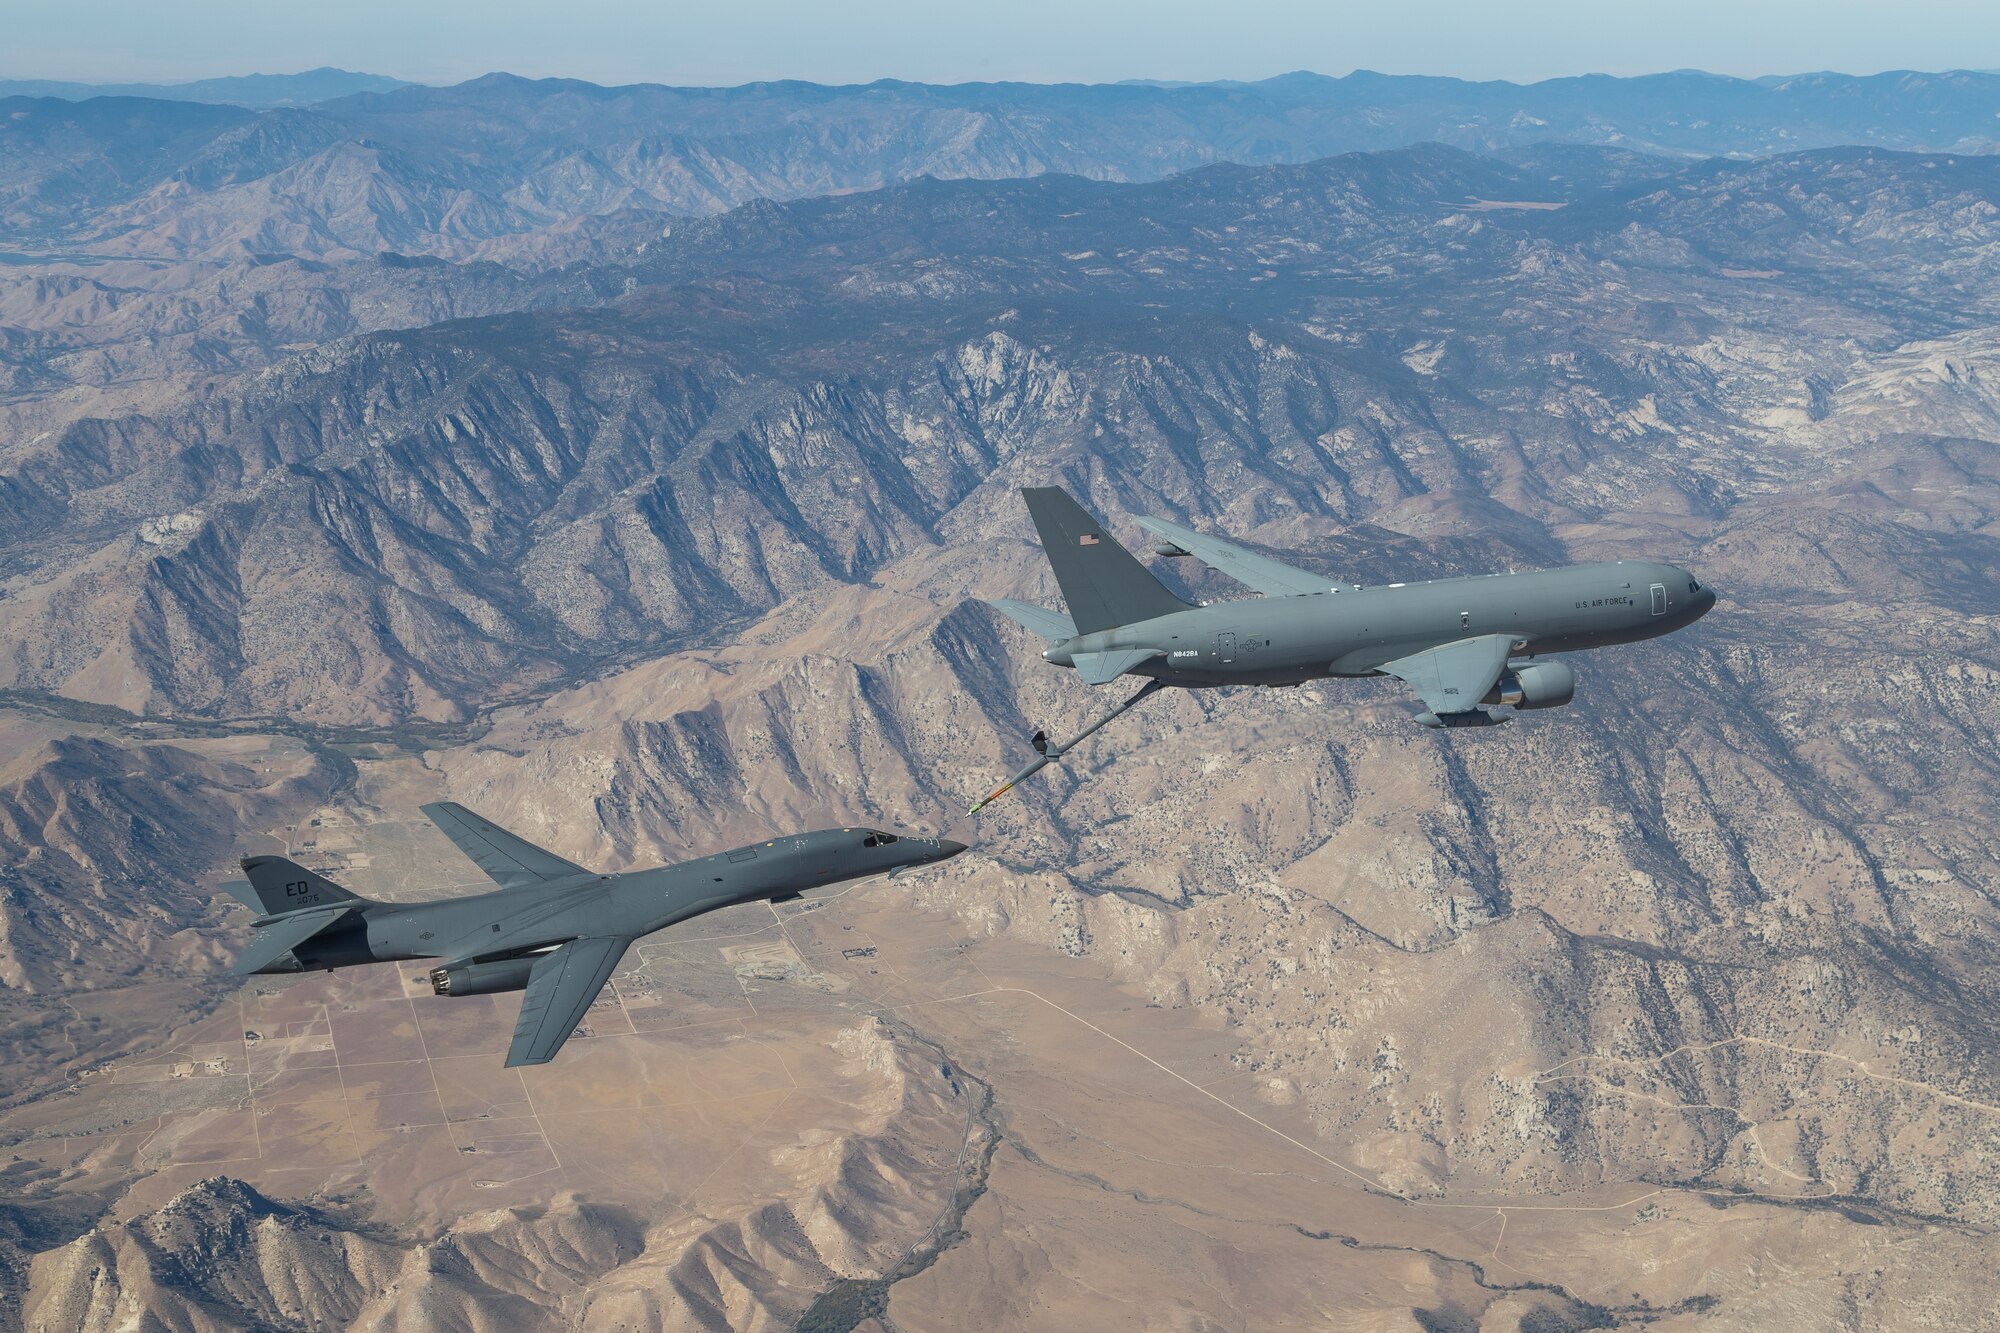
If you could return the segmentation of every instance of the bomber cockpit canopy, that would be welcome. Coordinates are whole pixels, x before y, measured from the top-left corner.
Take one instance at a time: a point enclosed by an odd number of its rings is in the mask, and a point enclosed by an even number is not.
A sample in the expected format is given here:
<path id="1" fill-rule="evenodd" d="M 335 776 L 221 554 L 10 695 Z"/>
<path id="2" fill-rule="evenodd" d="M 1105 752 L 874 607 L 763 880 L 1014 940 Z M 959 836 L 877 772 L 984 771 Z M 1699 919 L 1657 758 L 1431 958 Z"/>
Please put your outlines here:
<path id="1" fill-rule="evenodd" d="M 899 841 L 898 835 L 892 833 L 876 830 L 867 830 L 863 842 L 864 847 L 873 847 L 893 844 Z"/>

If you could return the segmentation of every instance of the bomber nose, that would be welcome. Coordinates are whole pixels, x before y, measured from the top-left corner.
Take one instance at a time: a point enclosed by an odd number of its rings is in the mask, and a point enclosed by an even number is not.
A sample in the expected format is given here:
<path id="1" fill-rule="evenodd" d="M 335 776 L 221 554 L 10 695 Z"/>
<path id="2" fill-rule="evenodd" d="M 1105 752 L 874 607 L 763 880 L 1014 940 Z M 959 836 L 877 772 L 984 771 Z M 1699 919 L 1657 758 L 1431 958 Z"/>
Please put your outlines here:
<path id="1" fill-rule="evenodd" d="M 939 860 L 948 859 L 968 850 L 967 844 L 948 838 L 939 838 L 938 843 L 940 849 Z"/>

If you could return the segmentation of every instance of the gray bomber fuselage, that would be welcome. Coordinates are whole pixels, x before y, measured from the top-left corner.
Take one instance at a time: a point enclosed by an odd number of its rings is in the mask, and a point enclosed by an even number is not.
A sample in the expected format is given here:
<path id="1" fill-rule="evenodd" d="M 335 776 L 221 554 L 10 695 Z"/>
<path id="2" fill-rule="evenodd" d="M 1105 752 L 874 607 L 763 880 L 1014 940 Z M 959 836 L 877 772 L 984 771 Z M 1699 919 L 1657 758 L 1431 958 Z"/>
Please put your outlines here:
<path id="1" fill-rule="evenodd" d="M 950 839 L 899 836 L 885 842 L 879 831 L 855 828 L 822 830 L 785 836 L 672 866 L 608 875 L 587 874 L 543 884 L 420 903 L 367 903 L 334 928 L 298 946 L 293 952 L 305 969 L 333 968 L 383 961 L 441 958 L 452 964 L 519 956 L 579 938 L 641 936 L 737 903 L 789 898 L 803 891 L 940 861 L 965 849 Z"/>
<path id="2" fill-rule="evenodd" d="M 1524 656 L 1597 648 L 1652 638 L 1684 627 L 1713 607 L 1715 595 L 1684 569 L 1650 562 L 1614 562 L 1535 571 L 1339 589 L 1314 596 L 1250 599 L 1212 604 L 1070 639 L 1043 652 L 1046 660 L 1068 667 L 1073 654 L 1154 648 L 1167 654 L 1134 667 L 1130 673 L 1177 686 L 1290 685 L 1321 678 L 1371 676 L 1382 663 L 1446 643 L 1492 634 L 1511 634 Z"/>

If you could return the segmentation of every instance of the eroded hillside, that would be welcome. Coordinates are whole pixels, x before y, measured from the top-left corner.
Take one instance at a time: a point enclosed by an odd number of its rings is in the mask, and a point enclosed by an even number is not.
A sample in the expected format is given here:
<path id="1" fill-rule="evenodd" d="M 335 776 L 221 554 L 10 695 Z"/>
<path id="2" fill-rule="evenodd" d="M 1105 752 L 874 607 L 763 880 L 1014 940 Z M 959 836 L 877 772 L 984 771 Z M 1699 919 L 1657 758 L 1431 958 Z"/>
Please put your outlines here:
<path id="1" fill-rule="evenodd" d="M 2000 1136 L 1994 787 L 1996 422 L 1993 239 L 2000 185 L 1989 159 L 1845 150 L 1645 172 L 1595 150 L 1503 162 L 1430 148 L 1275 168 L 1220 167 L 1154 184 L 924 182 L 847 198 L 751 207 L 605 253 L 505 314 L 346 337 L 187 389 L 12 408 L 36 427 L 0 439 L 0 673 L 7 695 L 5 956 L 20 1008 L 7 1040 L 37 1080 L 7 1113 L 23 1199 L 121 1196 L 104 1228 L 60 1224 L 19 1278 L 31 1307 L 112 1325 L 148 1308 L 226 1328 L 292 1317 L 309 1299 L 250 1276 L 303 1235 L 329 1257 L 310 1301 L 378 1322 L 563 1317 L 785 1327 L 816 1301 L 887 1302 L 899 1326 L 1041 1326 L 1146 1272 L 1185 1309 L 1344 1317 L 1886 1326 L 1984 1310 Z M 1421 731 L 1394 690 L 1370 681 L 1159 699 L 979 818 L 976 851 L 941 871 L 666 942 L 592 1019 L 587 1093 L 491 1082 L 491 1032 L 396 977 L 176 998 L 145 1020 L 73 996 L 123 994 L 159 957 L 212 976 L 237 937 L 192 885 L 129 903 L 156 863 L 191 879 L 267 836 L 383 897 L 471 882 L 412 813 L 421 799 L 457 798 L 580 863 L 622 867 L 717 848 L 779 826 L 850 822 L 967 830 L 961 810 L 1021 761 L 1028 732 L 1078 723 L 1099 703 L 979 597 L 1057 599 L 1013 489 L 1064 482 L 1137 544 L 1136 511 L 1214 529 L 1361 583 L 1631 555 L 1682 560 L 1723 591 L 1717 612 L 1677 638 L 1589 656 L 1577 705 L 1482 734 Z M 900 1099 L 867 1091 L 890 1067 L 810 1079 L 857 1021 L 891 1019 Z M 496 1258 L 452 1273 L 448 1311 L 370 1292 L 476 1234 Z M 576 1194 L 547 1213 L 488 1211 L 447 1237 L 474 1184 L 532 1177 Z M 680 1106 L 752 1172 L 726 1203 L 677 1139 Z M 167 1263 L 209 1219 L 231 1231 L 229 1264 L 197 1282 Z M 674 1093 L 677 1077 L 723 1049 L 749 1083 Z M 1310 1268 L 1339 1237 L 1338 1281 L 1275 1290 L 1271 1264 Z M 1930 1290 L 1897 1285 L 1916 1249 L 1937 1256 Z M 1240 595 L 1216 575 L 1167 570 L 1205 599 Z M 326 1051 L 383 1079 L 329 1086 Z M 776 1180 L 797 1228 L 752 1206 Z M 348 1017 L 395 1010 L 395 1043 Z"/>

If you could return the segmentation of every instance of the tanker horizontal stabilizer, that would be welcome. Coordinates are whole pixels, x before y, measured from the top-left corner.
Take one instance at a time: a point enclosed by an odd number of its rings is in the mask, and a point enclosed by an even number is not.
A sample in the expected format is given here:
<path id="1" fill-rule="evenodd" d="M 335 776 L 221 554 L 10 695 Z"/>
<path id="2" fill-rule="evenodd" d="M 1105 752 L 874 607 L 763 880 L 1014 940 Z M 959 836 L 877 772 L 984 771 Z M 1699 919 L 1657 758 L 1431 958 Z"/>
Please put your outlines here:
<path id="1" fill-rule="evenodd" d="M 1067 615 L 1034 604 L 1012 599 L 988 599 L 988 604 L 1031 632 L 1055 642 L 1066 641 L 1077 636 L 1076 626 Z"/>
<path id="2" fill-rule="evenodd" d="M 1129 649 L 1089 653 L 1077 653 L 1073 655 L 1074 665 L 1085 682 L 1093 686 L 1110 683 L 1143 663 L 1166 656 L 1160 649 Z"/>

